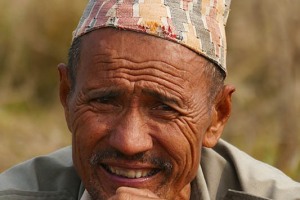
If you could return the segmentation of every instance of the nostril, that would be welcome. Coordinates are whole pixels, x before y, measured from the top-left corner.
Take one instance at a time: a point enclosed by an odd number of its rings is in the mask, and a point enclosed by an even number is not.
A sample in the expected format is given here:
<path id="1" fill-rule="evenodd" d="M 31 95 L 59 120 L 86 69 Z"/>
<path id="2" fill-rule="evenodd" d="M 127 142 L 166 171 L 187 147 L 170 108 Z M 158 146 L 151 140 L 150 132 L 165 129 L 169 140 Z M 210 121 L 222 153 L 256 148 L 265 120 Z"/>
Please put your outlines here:
<path id="1" fill-rule="evenodd" d="M 134 155 L 140 153 L 145 152 L 151 149 L 152 149 L 153 145 L 152 138 L 149 134 L 140 132 L 139 133 L 129 132 L 115 132 L 111 134 L 109 139 L 110 145 L 121 152 L 126 155 Z"/>

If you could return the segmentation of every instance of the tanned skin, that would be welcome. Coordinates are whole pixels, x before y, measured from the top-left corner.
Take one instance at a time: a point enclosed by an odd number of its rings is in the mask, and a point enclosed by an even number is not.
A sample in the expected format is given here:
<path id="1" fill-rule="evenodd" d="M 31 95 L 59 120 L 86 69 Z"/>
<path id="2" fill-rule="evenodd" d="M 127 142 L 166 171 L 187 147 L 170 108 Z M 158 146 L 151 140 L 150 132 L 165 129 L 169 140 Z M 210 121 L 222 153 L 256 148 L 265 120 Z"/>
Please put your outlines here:
<path id="1" fill-rule="evenodd" d="M 85 186 L 93 199 L 137 199 L 141 200 L 154 199 L 189 199 L 191 191 L 190 182 L 195 178 L 200 161 L 202 146 L 212 148 L 217 142 L 229 117 L 231 110 L 231 95 L 235 89 L 231 86 L 223 86 L 214 99 L 209 99 L 211 81 L 205 75 L 204 70 L 208 60 L 179 44 L 144 34 L 108 28 L 94 31 L 82 37 L 80 60 L 77 67 L 75 82 L 71 82 L 69 75 L 70 68 L 64 64 L 59 64 L 60 79 L 60 96 L 69 129 L 72 133 L 73 159 L 75 167 Z"/>

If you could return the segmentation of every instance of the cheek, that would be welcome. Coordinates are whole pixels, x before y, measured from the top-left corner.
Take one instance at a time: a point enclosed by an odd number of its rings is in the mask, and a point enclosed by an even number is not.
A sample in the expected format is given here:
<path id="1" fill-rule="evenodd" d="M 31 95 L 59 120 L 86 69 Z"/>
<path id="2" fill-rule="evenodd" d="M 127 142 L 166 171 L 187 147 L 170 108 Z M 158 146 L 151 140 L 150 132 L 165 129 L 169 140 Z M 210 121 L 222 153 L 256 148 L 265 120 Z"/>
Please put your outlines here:
<path id="1" fill-rule="evenodd" d="M 177 121 L 161 127 L 158 131 L 163 134 L 159 134 L 156 138 L 168 153 L 174 162 L 173 167 L 173 177 L 175 182 L 179 187 L 182 186 L 182 187 L 191 181 L 195 176 L 199 165 L 200 159 L 200 152 L 202 139 L 200 131 L 194 124 L 190 124 L 183 120 L 175 120 Z"/>
<path id="2" fill-rule="evenodd" d="M 98 142 L 104 138 L 108 131 L 107 123 L 101 121 L 100 117 L 96 114 L 90 111 L 83 111 L 85 112 L 75 113 L 74 117 L 72 121 L 72 138 L 73 158 L 74 164 L 76 168 L 79 172 L 82 177 L 86 177 L 84 173 L 88 173 L 88 169 L 90 169 L 90 159 L 96 146 Z"/>

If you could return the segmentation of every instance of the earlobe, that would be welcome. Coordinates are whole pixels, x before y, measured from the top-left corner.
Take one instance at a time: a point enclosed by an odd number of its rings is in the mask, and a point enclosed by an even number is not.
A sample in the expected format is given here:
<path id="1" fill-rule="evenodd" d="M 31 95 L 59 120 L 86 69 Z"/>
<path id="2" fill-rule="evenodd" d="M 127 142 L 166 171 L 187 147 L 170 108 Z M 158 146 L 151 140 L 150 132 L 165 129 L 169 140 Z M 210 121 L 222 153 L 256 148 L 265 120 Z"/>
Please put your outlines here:
<path id="1" fill-rule="evenodd" d="M 208 128 L 203 139 L 203 146 L 210 148 L 214 147 L 217 143 L 222 134 L 224 128 L 230 116 L 231 110 L 231 99 L 232 95 L 235 90 L 235 88 L 234 87 L 229 85 L 225 85 L 218 95 L 215 102 L 211 115 L 212 119 L 211 124 Z"/>

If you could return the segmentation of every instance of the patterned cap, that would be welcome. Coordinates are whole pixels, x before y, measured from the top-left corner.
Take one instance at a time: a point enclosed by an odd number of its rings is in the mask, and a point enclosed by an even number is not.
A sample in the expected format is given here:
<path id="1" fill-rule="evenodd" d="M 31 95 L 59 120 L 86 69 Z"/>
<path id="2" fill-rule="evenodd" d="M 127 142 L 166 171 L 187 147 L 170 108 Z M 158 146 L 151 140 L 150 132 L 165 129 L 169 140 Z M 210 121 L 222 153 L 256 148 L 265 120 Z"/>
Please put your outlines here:
<path id="1" fill-rule="evenodd" d="M 87 33 L 100 28 L 111 27 L 145 33 L 173 41 L 183 45 L 204 56 L 216 64 L 226 73 L 226 45 L 225 26 L 229 12 L 230 0 L 90 0 L 76 29 L 73 33 L 73 40 Z"/>

